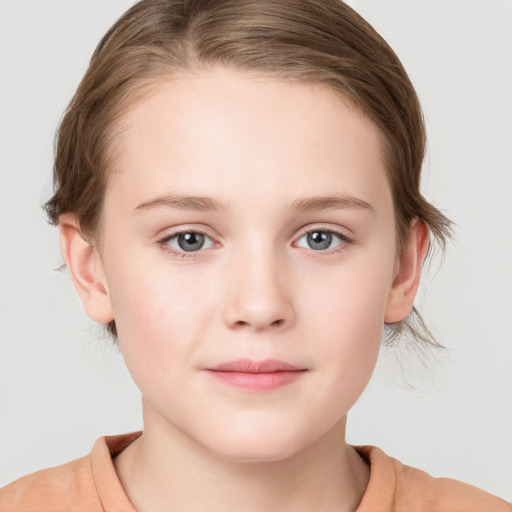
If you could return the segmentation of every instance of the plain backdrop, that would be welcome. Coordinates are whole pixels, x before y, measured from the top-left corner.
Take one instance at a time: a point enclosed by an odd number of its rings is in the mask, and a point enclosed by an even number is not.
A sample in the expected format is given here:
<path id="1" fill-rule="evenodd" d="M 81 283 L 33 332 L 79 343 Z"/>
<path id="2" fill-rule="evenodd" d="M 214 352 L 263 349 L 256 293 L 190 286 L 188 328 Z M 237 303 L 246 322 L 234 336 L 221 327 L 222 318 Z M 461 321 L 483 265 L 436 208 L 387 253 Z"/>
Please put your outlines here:
<path id="1" fill-rule="evenodd" d="M 512 2 L 508 0 L 354 0 L 350 3 L 377 28 L 399 55 L 414 82 L 423 104 L 429 133 L 429 151 L 424 170 L 424 193 L 456 223 L 456 242 L 450 245 L 443 266 L 436 260 L 424 278 L 418 304 L 446 350 L 430 356 L 405 348 L 384 351 L 371 384 L 349 415 L 348 440 L 355 444 L 375 444 L 405 463 L 425 469 L 434 475 L 459 478 L 512 501 L 512 200 Z M 62 264 L 56 229 L 46 224 L 40 205 L 51 196 L 52 142 L 59 119 L 87 66 L 88 59 L 103 33 L 132 2 L 127 0 L 0 0 L 0 486 L 22 475 L 87 454 L 98 436 L 141 429 L 140 396 L 117 353 L 85 316 L 66 272 L 55 271 Z"/>

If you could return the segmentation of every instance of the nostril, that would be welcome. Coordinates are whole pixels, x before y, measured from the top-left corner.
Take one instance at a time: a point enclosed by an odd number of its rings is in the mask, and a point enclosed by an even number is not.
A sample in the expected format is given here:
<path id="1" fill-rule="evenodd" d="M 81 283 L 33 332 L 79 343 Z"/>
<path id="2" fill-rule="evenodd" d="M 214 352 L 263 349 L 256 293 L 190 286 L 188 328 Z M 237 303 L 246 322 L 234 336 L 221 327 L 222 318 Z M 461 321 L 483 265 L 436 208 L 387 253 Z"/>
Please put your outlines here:
<path id="1" fill-rule="evenodd" d="M 257 321 L 253 323 L 242 320 L 241 320 L 234 322 L 233 327 L 240 329 L 245 328 L 249 326 L 253 326 L 259 330 L 259 329 L 263 328 L 263 325 L 258 325 Z M 283 319 L 278 319 L 276 320 L 266 324 L 268 327 L 273 328 L 278 328 L 282 326 L 285 322 L 285 320 Z"/>

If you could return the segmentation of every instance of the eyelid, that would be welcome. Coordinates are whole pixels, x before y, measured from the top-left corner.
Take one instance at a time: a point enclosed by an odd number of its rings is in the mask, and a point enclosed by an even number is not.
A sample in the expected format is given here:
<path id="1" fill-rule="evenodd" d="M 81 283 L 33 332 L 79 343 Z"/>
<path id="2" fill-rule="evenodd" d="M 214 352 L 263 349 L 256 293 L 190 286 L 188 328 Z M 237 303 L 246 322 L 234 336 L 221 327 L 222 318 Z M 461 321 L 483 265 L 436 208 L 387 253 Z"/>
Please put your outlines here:
<path id="1" fill-rule="evenodd" d="M 211 248 L 220 245 L 214 238 L 203 230 L 189 226 L 182 226 L 165 235 L 164 237 L 158 237 L 157 243 L 163 251 L 174 256 L 176 256 L 182 259 L 198 257 L 202 253 Z M 205 249 L 202 248 L 196 251 L 185 251 L 174 248 L 168 242 L 181 234 L 185 234 L 186 233 L 192 233 L 199 234 L 207 238 L 212 242 L 212 246 Z"/>
<path id="2" fill-rule="evenodd" d="M 304 236 L 312 232 L 319 231 L 323 231 L 332 233 L 339 236 L 344 240 L 349 241 L 353 241 L 352 237 L 348 235 L 347 231 L 350 231 L 347 229 L 345 230 L 341 228 L 328 227 L 328 226 L 321 224 L 316 225 L 309 225 L 300 229 L 299 236 L 295 239 L 297 240 Z"/>
<path id="3" fill-rule="evenodd" d="M 208 249 L 220 246 L 220 243 L 216 241 L 214 237 L 208 234 L 204 230 L 190 226 L 184 226 L 176 229 L 164 236 L 158 239 L 157 243 L 163 251 L 182 259 L 190 258 L 194 258 L 199 256 Z M 328 232 L 340 238 L 341 243 L 333 249 L 317 250 L 309 249 L 319 254 L 331 254 L 343 251 L 349 243 L 353 243 L 353 238 L 346 233 L 343 229 L 329 227 L 319 224 L 317 225 L 309 225 L 300 229 L 299 235 L 295 238 L 294 245 L 303 237 L 308 234 L 317 231 Z M 187 251 L 179 250 L 171 246 L 168 242 L 183 233 L 194 233 L 199 234 L 211 240 L 212 246 L 205 249 L 200 249 L 196 251 Z"/>
<path id="4" fill-rule="evenodd" d="M 185 233 L 195 233 L 203 235 L 213 239 L 213 237 L 206 232 L 206 230 L 199 228 L 191 226 L 186 225 L 175 228 L 169 228 L 164 231 L 169 231 L 163 236 L 158 236 L 158 241 L 162 241 L 166 239 L 170 239 L 175 236 Z"/>
<path id="5" fill-rule="evenodd" d="M 298 243 L 299 240 L 310 233 L 315 232 L 325 232 L 330 233 L 336 236 L 341 240 L 340 244 L 335 247 L 331 249 L 317 250 L 310 248 L 310 250 L 320 255 L 323 254 L 334 254 L 338 252 L 345 250 L 347 245 L 353 243 L 354 239 L 350 236 L 341 228 L 336 228 L 328 227 L 324 225 L 319 224 L 317 225 L 310 225 L 305 227 L 300 230 L 300 233 L 293 243 L 294 245 Z"/>

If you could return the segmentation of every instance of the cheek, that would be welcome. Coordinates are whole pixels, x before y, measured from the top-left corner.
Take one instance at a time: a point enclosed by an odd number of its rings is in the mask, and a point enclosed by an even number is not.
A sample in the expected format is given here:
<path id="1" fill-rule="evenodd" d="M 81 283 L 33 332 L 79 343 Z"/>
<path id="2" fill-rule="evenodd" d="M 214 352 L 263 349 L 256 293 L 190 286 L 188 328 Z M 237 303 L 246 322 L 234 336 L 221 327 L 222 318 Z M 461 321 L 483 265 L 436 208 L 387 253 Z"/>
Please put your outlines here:
<path id="1" fill-rule="evenodd" d="M 346 397 L 349 402 L 354 401 L 366 385 L 373 371 L 380 348 L 387 301 L 391 281 L 393 261 L 390 257 L 388 264 L 378 263 L 370 260 L 347 266 L 324 282 L 323 293 L 315 293 L 310 295 L 303 312 L 311 317 L 311 334 L 316 340 L 317 353 L 322 356 L 322 363 L 331 366 L 329 374 L 332 378 L 330 384 L 334 390 L 343 391 L 340 395 Z"/>
<path id="2" fill-rule="evenodd" d="M 330 270 L 323 276 L 316 273 L 307 287 L 311 293 L 303 295 L 307 298 L 308 305 L 304 308 L 304 315 L 313 309 L 316 316 L 321 318 L 326 329 L 339 332 L 346 340 L 366 338 L 374 339 L 376 335 L 379 339 L 382 331 L 387 302 L 392 280 L 393 258 L 388 256 L 384 253 L 379 257 L 353 258 L 346 263 L 342 262 L 334 271 Z"/>
<path id="3" fill-rule="evenodd" d="M 154 265 L 145 267 L 139 258 L 140 265 L 132 266 L 128 263 L 121 261 L 112 274 L 112 302 L 121 351 L 128 369 L 143 396 L 157 403 L 161 400 L 168 400 L 166 394 L 169 389 L 179 389 L 186 377 L 186 370 L 193 362 L 192 356 L 199 342 L 197 327 L 199 313 L 206 313 L 199 303 L 201 298 L 190 293 L 190 282 L 182 278 L 179 273 L 170 276 L 165 273 L 166 269 Z"/>
<path id="4" fill-rule="evenodd" d="M 197 339 L 198 317 L 210 315 L 204 303 L 208 298 L 198 289 L 196 280 L 187 267 L 178 268 L 162 263 L 156 263 L 153 258 L 151 262 L 142 254 L 126 255 L 115 259 L 116 265 L 110 270 L 109 289 L 120 342 L 125 358 L 143 353 L 145 360 L 151 359 L 162 365 L 164 361 L 175 361 L 177 355 L 187 348 L 193 346 Z M 169 355 L 165 360 L 162 355 Z"/>

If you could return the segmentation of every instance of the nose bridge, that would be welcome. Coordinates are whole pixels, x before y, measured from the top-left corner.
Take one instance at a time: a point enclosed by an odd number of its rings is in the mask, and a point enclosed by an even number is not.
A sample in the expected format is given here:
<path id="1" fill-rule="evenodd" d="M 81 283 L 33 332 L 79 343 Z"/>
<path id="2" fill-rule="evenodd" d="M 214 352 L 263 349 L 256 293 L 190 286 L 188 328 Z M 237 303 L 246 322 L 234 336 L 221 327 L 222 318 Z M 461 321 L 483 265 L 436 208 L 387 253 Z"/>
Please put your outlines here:
<path id="1" fill-rule="evenodd" d="M 263 241 L 255 238 L 242 247 L 233 250 L 229 263 L 229 284 L 225 303 L 224 320 L 230 327 L 239 328 L 245 328 L 256 331 L 271 328 L 285 328 L 294 320 L 294 311 L 287 277 L 285 256 L 280 253 L 272 242 L 268 240 Z"/>

